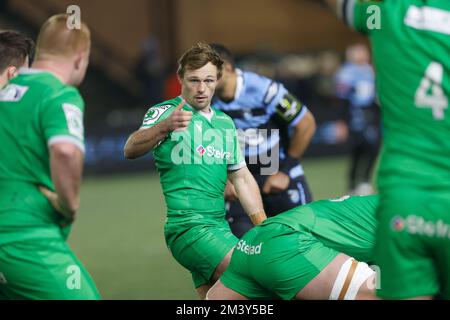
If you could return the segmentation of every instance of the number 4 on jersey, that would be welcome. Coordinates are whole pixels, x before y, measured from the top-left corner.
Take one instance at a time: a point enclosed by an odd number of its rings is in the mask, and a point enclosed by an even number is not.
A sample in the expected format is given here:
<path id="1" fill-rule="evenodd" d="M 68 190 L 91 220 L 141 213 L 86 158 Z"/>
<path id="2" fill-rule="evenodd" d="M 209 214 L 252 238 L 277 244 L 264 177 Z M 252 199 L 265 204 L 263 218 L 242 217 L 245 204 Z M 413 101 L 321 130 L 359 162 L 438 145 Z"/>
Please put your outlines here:
<path id="1" fill-rule="evenodd" d="M 432 110 L 433 116 L 436 120 L 440 120 L 444 119 L 444 111 L 448 106 L 448 97 L 444 93 L 442 86 L 443 78 L 443 68 L 442 64 L 435 62 L 431 62 L 426 69 L 425 74 L 420 83 L 420 85 L 416 92 L 415 99 L 415 103 L 417 107 L 422 108 L 431 108 Z"/>

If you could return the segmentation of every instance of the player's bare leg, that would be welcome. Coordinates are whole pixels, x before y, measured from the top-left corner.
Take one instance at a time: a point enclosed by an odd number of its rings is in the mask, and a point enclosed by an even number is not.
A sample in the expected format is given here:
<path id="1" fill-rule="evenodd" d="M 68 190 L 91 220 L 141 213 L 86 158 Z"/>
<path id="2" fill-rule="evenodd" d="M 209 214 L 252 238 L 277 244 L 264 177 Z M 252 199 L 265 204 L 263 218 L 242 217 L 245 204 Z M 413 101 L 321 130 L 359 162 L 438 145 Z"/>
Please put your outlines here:
<path id="1" fill-rule="evenodd" d="M 220 280 L 218 280 L 207 293 L 206 300 L 246 300 L 248 299 L 244 296 L 231 289 L 227 288 Z"/>
<path id="2" fill-rule="evenodd" d="M 227 268 L 230 262 L 231 258 L 234 248 L 233 248 L 229 250 L 229 251 L 225 256 L 221 262 L 217 267 L 210 281 L 213 285 L 216 282 L 225 271 Z"/>
<path id="3" fill-rule="evenodd" d="M 309 300 L 307 299 L 324 300 L 328 299 L 335 300 L 350 299 L 363 300 L 367 300 L 376 299 L 374 282 L 375 278 L 375 272 L 368 267 L 367 264 L 359 262 L 344 254 L 339 254 L 311 281 L 296 295 L 296 299 Z"/>
<path id="4" fill-rule="evenodd" d="M 216 282 L 225 271 L 228 266 L 230 262 L 232 253 L 234 248 L 231 248 L 220 263 L 216 268 L 210 280 L 211 284 L 206 284 L 201 286 L 196 289 L 198 295 L 201 300 L 204 300 L 209 289 L 211 289 L 212 285 Z"/>
<path id="5" fill-rule="evenodd" d="M 200 300 L 205 300 L 208 292 L 211 288 L 211 285 L 209 284 L 204 284 L 206 285 L 202 285 L 196 289 L 198 295 Z"/>

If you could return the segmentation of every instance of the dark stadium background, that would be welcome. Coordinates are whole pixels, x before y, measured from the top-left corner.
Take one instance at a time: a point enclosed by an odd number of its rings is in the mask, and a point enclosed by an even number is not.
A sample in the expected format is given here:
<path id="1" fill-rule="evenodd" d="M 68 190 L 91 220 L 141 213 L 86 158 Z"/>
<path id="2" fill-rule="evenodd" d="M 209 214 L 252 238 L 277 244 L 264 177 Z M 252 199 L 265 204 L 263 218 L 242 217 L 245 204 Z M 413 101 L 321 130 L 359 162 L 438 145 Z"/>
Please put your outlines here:
<path id="1" fill-rule="evenodd" d="M 153 103 L 163 101 L 166 81 L 174 74 L 174 64 L 181 53 L 198 40 L 223 43 L 235 53 L 239 66 L 267 75 L 284 83 L 288 89 L 306 103 L 317 119 L 318 130 L 302 162 L 316 200 L 343 195 L 346 191 L 347 156 L 348 148 L 347 143 L 337 143 L 333 130 L 335 121 L 341 115 L 333 97 L 331 77 L 341 62 L 347 45 L 364 40 L 348 30 L 316 3 L 304 0 L 141 0 L 125 1 L 87 0 L 12 0 L 0 2 L 0 29 L 19 29 L 35 38 L 40 25 L 52 14 L 65 12 L 68 5 L 78 5 L 81 9 L 81 18 L 91 27 L 93 44 L 90 67 L 86 78 L 80 89 L 86 103 L 86 139 L 87 147 L 85 177 L 82 189 L 82 206 L 68 242 L 92 275 L 103 297 L 107 299 L 196 299 L 189 273 L 175 262 L 166 247 L 163 236 L 165 207 L 158 179 L 150 156 L 134 161 L 125 161 L 122 151 L 127 136 L 138 127 L 147 108 Z"/>

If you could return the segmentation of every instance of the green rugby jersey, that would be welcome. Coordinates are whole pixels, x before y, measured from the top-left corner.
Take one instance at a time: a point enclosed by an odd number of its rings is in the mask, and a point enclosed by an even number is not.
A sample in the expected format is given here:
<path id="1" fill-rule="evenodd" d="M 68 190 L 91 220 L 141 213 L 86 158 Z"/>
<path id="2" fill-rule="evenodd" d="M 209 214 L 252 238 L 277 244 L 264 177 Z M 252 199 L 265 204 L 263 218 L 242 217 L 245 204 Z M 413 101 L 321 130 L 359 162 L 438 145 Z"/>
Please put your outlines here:
<path id="1" fill-rule="evenodd" d="M 262 225 L 273 223 L 278 223 L 290 226 L 296 230 L 307 230 L 326 246 L 341 252 L 347 252 L 351 251 L 355 258 L 362 261 L 371 261 L 371 253 L 375 240 L 375 232 L 377 224 L 375 215 L 378 204 L 378 195 L 371 195 L 369 196 L 346 196 L 335 199 L 317 201 L 297 207 L 276 216 L 268 218 Z"/>
<path id="2" fill-rule="evenodd" d="M 49 160 L 49 146 L 59 142 L 71 142 L 84 151 L 83 111 L 84 103 L 77 89 L 63 83 L 50 73 L 33 69 L 26 69 L 0 92 L 0 244 L 20 239 L 35 237 L 54 237 L 59 231 L 57 223 L 61 217 L 52 207 L 47 199 L 38 190 L 39 184 L 54 191 L 54 187 L 51 177 Z"/>
<path id="3" fill-rule="evenodd" d="M 450 187 L 450 112 L 449 108 L 450 90 L 450 0 L 398 0 L 368 1 L 346 0 L 341 8 L 342 15 L 347 24 L 359 31 L 368 35 L 371 41 L 376 75 L 377 90 L 382 109 L 384 144 L 378 180 L 380 187 L 388 186 L 395 188 L 401 182 L 423 187 Z"/>
<path id="4" fill-rule="evenodd" d="M 227 177 L 227 171 L 236 170 L 246 165 L 245 164 L 237 138 L 235 126 L 231 118 L 222 112 L 213 108 L 212 118 L 209 120 L 200 112 L 185 103 L 182 110 L 192 111 L 193 116 L 187 129 L 183 131 L 173 131 L 152 150 L 154 156 L 168 210 L 168 218 L 191 219 L 202 218 L 204 213 L 209 213 L 217 217 L 223 217 L 225 213 L 224 191 Z M 181 96 L 154 106 L 147 111 L 141 128 L 150 127 L 166 119 L 181 102 Z"/>

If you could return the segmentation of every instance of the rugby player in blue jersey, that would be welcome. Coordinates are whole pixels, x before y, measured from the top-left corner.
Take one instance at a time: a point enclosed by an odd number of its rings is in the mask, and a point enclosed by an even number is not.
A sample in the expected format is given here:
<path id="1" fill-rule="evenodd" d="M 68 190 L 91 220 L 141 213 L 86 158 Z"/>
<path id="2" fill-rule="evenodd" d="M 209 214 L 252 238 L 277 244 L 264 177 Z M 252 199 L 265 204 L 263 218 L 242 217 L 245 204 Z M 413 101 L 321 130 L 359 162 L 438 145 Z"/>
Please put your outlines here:
<path id="1" fill-rule="evenodd" d="M 227 48 L 219 44 L 212 44 L 213 48 L 219 53 L 224 61 L 223 75 L 216 89 L 214 106 L 229 115 L 234 121 L 240 135 L 240 142 L 245 151 L 246 161 L 261 190 L 265 209 L 268 215 L 274 215 L 312 201 L 312 197 L 301 165 L 299 161 L 308 146 L 316 128 L 315 119 L 306 106 L 293 95 L 280 83 L 255 73 L 241 70 L 235 67 L 234 58 Z M 253 226 L 239 203 L 235 199 L 232 185 L 228 183 L 225 195 L 228 201 L 227 210 L 227 218 L 234 234 L 239 238 Z"/>

